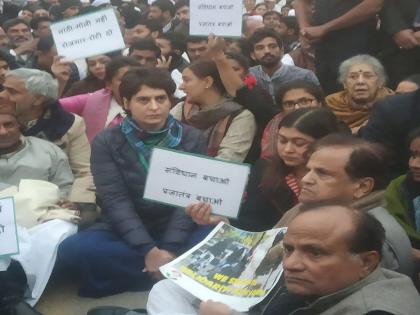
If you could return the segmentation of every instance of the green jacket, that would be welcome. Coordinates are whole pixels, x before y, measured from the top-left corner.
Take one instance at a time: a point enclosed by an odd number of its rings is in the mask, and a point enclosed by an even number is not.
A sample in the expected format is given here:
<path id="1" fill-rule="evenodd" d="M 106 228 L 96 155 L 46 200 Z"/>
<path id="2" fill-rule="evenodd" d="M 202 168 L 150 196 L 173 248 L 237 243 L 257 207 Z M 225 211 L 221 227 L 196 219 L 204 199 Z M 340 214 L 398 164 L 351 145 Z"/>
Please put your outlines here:
<path id="1" fill-rule="evenodd" d="M 409 214 L 410 204 L 411 200 L 409 200 L 406 192 L 403 185 L 406 179 L 406 174 L 397 178 L 391 182 L 386 190 L 385 194 L 385 198 L 387 203 L 387 209 L 395 218 L 401 225 L 407 233 L 412 240 L 420 241 L 420 233 L 416 231 L 415 224 Z"/>

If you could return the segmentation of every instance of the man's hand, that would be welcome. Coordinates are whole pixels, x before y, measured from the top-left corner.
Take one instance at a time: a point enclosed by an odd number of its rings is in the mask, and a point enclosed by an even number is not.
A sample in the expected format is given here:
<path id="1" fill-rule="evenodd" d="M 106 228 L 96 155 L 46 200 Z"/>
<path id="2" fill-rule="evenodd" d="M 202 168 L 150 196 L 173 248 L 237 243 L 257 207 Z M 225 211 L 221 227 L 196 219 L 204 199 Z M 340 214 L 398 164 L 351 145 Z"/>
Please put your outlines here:
<path id="1" fill-rule="evenodd" d="M 231 313 L 231 309 L 226 305 L 222 303 L 211 301 L 213 300 L 209 300 L 205 302 L 201 302 L 199 309 L 199 314 L 202 315 L 230 315 Z"/>
<path id="2" fill-rule="evenodd" d="M 208 38 L 208 43 L 207 48 L 206 57 L 210 59 L 216 59 L 222 57 L 224 57 L 224 50 L 226 45 L 225 40 L 221 37 L 216 37 L 214 34 L 210 34 Z"/>
<path id="3" fill-rule="evenodd" d="M 410 29 L 405 29 L 393 35 L 393 39 L 396 44 L 402 49 L 411 49 L 415 47 L 420 45 L 419 41 L 416 37 L 414 31 Z"/>
<path id="4" fill-rule="evenodd" d="M 326 35 L 327 35 L 328 31 L 327 27 L 325 25 L 321 25 L 319 26 L 312 26 L 303 28 L 300 32 L 303 37 L 310 43 L 315 43 L 319 41 Z"/>
<path id="5" fill-rule="evenodd" d="M 227 218 L 221 216 L 213 215 L 211 213 L 212 209 L 210 204 L 202 203 L 192 204 L 186 207 L 186 212 L 193 220 L 193 221 L 199 225 L 215 225 L 222 221 L 227 222 L 228 222 Z"/>
<path id="6" fill-rule="evenodd" d="M 71 73 L 70 62 L 61 60 L 61 57 L 55 55 L 54 60 L 51 69 L 52 72 L 56 78 L 60 83 L 65 83 L 69 80 Z"/>
<path id="7" fill-rule="evenodd" d="M 143 271 L 155 274 L 160 272 L 159 271 L 159 267 L 163 266 L 171 261 L 175 258 L 175 255 L 165 250 L 160 249 L 156 247 L 153 248 L 148 252 L 145 258 L 145 267 Z"/>
<path id="8" fill-rule="evenodd" d="M 21 44 L 15 49 L 14 50 L 16 54 L 17 55 L 26 54 L 35 51 L 37 45 L 39 41 L 39 39 L 34 39 L 24 42 Z"/>
<path id="9" fill-rule="evenodd" d="M 172 60 L 172 56 L 169 56 L 166 60 L 166 57 L 162 55 L 161 57 L 157 59 L 157 63 L 156 67 L 168 70 L 170 66 Z"/>

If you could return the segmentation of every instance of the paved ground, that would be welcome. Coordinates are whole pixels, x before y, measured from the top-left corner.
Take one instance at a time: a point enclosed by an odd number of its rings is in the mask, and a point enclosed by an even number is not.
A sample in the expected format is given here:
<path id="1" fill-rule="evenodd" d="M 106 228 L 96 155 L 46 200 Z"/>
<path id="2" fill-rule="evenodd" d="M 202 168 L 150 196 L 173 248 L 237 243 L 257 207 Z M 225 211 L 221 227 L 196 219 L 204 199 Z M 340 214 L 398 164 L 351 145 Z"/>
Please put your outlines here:
<path id="1" fill-rule="evenodd" d="M 84 298 L 77 296 L 77 286 L 69 280 L 61 279 L 50 281 L 41 299 L 35 307 L 44 315 L 86 315 L 87 311 L 93 307 L 106 305 L 121 306 L 126 307 L 131 309 L 136 308 L 145 308 L 148 292 L 131 292 L 98 299 Z"/>

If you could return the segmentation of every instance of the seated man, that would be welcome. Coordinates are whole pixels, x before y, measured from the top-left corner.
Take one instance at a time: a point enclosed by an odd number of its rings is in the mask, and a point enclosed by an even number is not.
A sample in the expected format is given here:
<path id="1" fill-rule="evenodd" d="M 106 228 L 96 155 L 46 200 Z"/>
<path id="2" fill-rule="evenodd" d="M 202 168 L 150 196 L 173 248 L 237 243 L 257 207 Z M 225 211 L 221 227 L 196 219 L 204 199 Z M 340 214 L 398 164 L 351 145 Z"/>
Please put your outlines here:
<path id="1" fill-rule="evenodd" d="M 38 70 L 21 68 L 11 71 L 7 73 L 4 85 L 5 90 L 0 94 L 4 98 L 11 101 L 16 108 L 17 116 L 20 123 L 23 127 L 22 132 L 25 136 L 33 136 L 47 140 L 59 146 L 67 156 L 75 179 L 69 199 L 71 201 L 77 203 L 78 208 L 82 211 L 88 209 L 92 211 L 96 211 L 94 187 L 90 169 L 90 146 L 85 131 L 85 125 L 82 118 L 64 111 L 57 100 L 58 92 L 58 86 L 57 82 L 49 73 Z"/>
<path id="2" fill-rule="evenodd" d="M 62 150 L 51 142 L 33 137 L 26 137 L 22 136 L 13 106 L 5 100 L 0 99 L 0 183 L 18 186 L 21 179 L 33 179 L 51 182 L 59 187 L 62 198 L 67 198 L 70 192 L 73 182 L 73 176 L 66 156 Z"/>
<path id="3" fill-rule="evenodd" d="M 143 195 L 152 147 L 158 145 L 170 148 L 195 153 L 204 153 L 206 148 L 205 140 L 198 130 L 178 122 L 169 113 L 172 96 L 175 90 L 175 84 L 166 71 L 154 68 L 130 69 L 124 76 L 119 89 L 123 104 L 128 116 L 119 125 L 103 130 L 92 142 L 92 171 L 97 190 L 98 202 L 102 209 L 103 221 L 91 228 L 69 238 L 61 244 L 58 255 L 63 267 L 68 266 L 81 276 L 81 287 L 78 293 L 83 296 L 98 297 L 131 290 L 142 290 L 150 288 L 152 279 L 159 276 L 159 267 L 168 262 L 181 253 L 194 242 L 196 226 L 192 220 L 185 214 L 184 209 L 163 205 L 143 199 Z"/>
<path id="4" fill-rule="evenodd" d="M 285 288 L 281 284 L 267 303 L 261 302 L 249 314 L 279 315 L 294 314 L 338 314 L 342 315 L 365 314 L 391 314 L 412 315 L 417 314 L 420 303 L 419 297 L 410 279 L 398 273 L 380 268 L 381 252 L 385 237 L 385 232 L 379 221 L 367 213 L 344 206 L 332 205 L 317 205 L 304 209 L 291 221 L 283 241 L 284 253 L 283 263 Z M 224 304 L 211 301 L 201 302 L 199 308 L 193 306 L 196 299 L 169 280 L 158 282 L 149 294 L 148 311 L 149 315 L 169 314 L 163 310 L 171 310 L 170 314 L 228 315 L 237 313 Z M 400 294 L 395 294 L 397 289 Z"/>

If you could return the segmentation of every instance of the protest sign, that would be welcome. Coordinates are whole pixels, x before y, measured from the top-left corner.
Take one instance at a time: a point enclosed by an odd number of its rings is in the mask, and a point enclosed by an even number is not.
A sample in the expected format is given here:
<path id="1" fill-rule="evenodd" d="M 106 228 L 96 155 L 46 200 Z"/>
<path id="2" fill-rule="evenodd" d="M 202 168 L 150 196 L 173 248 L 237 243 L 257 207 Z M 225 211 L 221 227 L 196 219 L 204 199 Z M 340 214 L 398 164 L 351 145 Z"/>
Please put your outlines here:
<path id="1" fill-rule="evenodd" d="M 282 265 L 283 253 L 282 241 L 288 228 L 275 229 L 262 232 L 248 232 L 233 227 L 222 222 L 203 241 L 181 256 L 160 268 L 163 275 L 203 301 L 212 300 L 226 304 L 236 311 L 245 312 L 252 306 L 262 301 L 270 292 L 280 279 L 283 269 Z"/>
<path id="2" fill-rule="evenodd" d="M 200 202 L 210 203 L 213 209 L 213 213 L 236 218 L 238 214 L 243 194 L 249 175 L 249 165 L 220 160 L 212 158 L 194 155 L 188 153 L 161 148 L 154 148 L 151 158 L 144 194 L 144 198 L 161 202 L 167 204 L 184 207 L 190 204 Z"/>
<path id="3" fill-rule="evenodd" d="M 211 32 L 217 36 L 230 37 L 241 37 L 242 33 L 242 0 L 190 0 L 190 35 L 197 36 L 208 36 Z"/>
<path id="4" fill-rule="evenodd" d="M 19 249 L 17 233 L 16 221 L 15 216 L 14 201 L 12 197 L 9 197 L 0 199 L 0 256 L 19 254 Z"/>
<path id="5" fill-rule="evenodd" d="M 74 60 L 118 50 L 124 49 L 125 45 L 118 22 L 113 9 L 111 8 L 92 13 L 71 18 L 55 23 L 51 24 L 51 29 L 58 53 L 58 55 L 66 58 L 70 60 Z"/>

